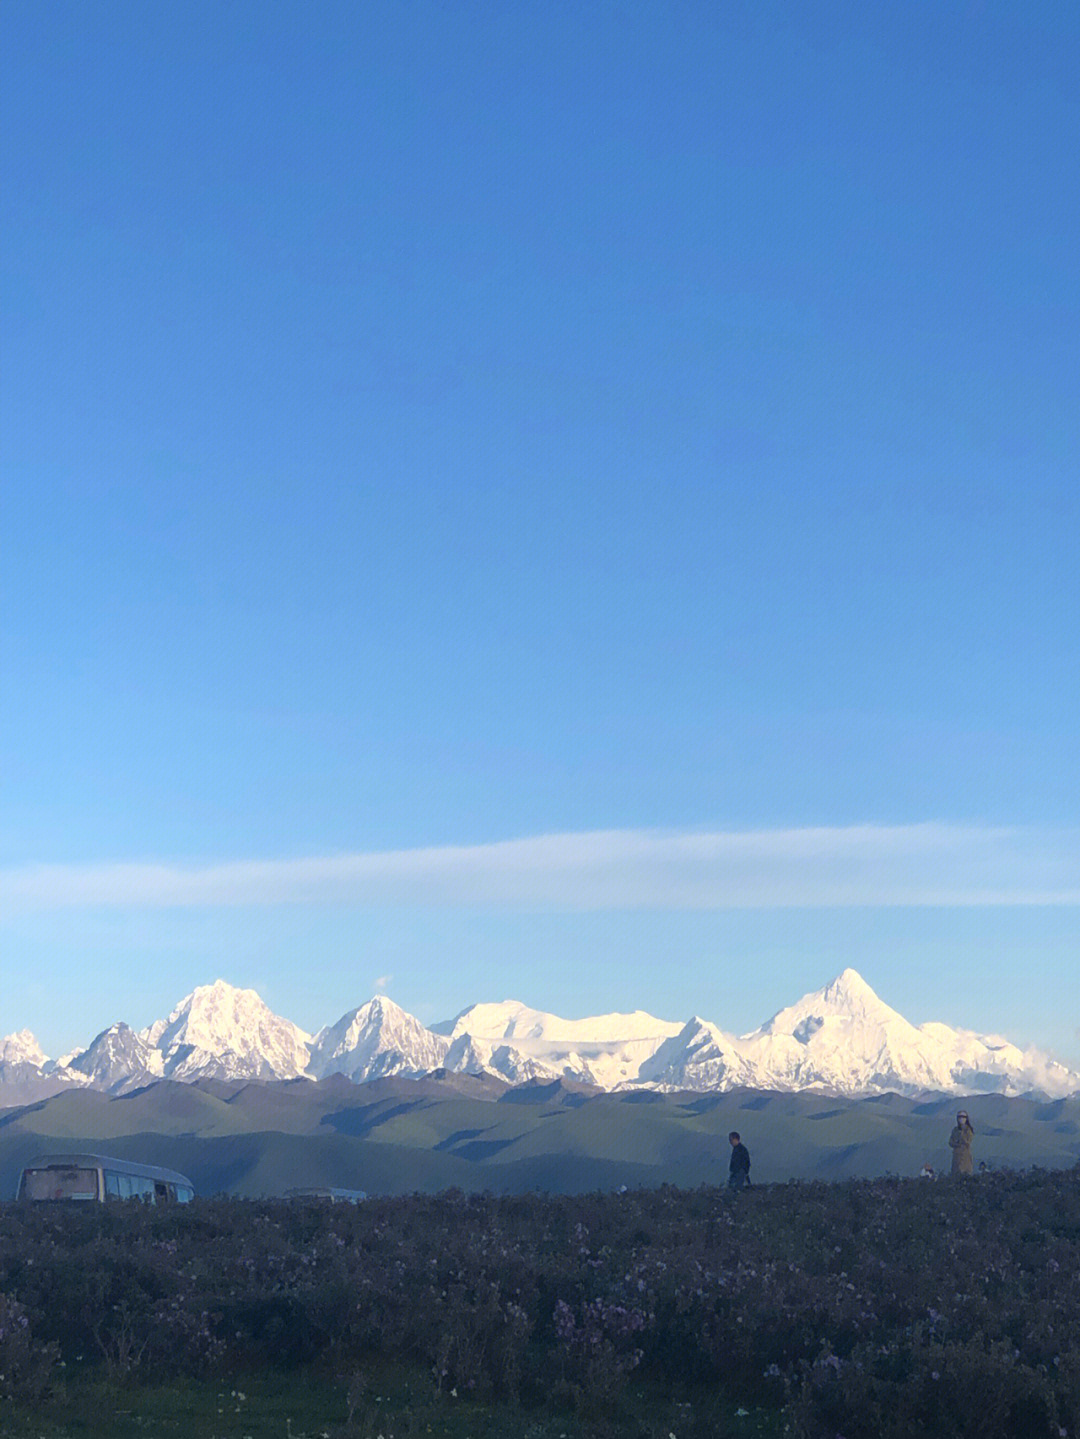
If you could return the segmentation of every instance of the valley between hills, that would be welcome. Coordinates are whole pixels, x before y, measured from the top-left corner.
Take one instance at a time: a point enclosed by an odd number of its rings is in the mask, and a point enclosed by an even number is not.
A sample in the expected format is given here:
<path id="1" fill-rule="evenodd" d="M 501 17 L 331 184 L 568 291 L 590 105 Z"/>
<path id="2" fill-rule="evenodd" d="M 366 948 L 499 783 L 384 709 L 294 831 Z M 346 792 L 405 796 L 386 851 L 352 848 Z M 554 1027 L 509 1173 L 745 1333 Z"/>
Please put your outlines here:
<path id="1" fill-rule="evenodd" d="M 927 1161 L 940 1173 L 948 1168 L 947 1141 L 957 1101 L 950 1095 L 874 1095 L 852 1100 L 821 1094 L 738 1089 L 718 1094 L 637 1090 L 606 1092 L 567 1080 L 509 1085 L 496 1078 L 443 1072 L 417 1079 L 393 1076 L 358 1086 L 341 1076 L 315 1081 L 160 1081 L 119 1097 L 88 1089 L 70 1090 L 0 1114 L 0 1198 L 13 1198 L 19 1170 L 39 1153 L 90 1151 L 167 1166 L 188 1175 L 201 1195 L 276 1196 L 293 1187 L 332 1186 L 360 1189 L 372 1195 L 459 1190 L 505 1194 L 539 1191 L 572 1193 L 673 1184 L 684 1188 L 720 1182 L 726 1175 L 729 1131 L 737 1128 L 750 1148 L 754 1183 L 916 1174 Z M 1056 1100 L 986 1094 L 965 1101 L 976 1131 L 975 1158 L 993 1169 L 1060 1168 L 1080 1163 L 1080 1095 Z"/>

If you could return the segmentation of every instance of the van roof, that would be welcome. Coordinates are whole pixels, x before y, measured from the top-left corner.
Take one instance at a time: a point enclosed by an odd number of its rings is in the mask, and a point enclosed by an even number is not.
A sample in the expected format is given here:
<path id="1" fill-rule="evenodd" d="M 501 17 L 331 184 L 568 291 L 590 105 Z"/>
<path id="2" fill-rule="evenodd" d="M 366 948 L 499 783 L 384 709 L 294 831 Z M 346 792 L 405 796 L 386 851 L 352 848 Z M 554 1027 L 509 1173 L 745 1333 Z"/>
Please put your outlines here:
<path id="1" fill-rule="evenodd" d="M 285 1189 L 284 1198 L 324 1197 L 356 1199 L 364 1199 L 368 1197 L 365 1191 L 348 1188 L 329 1186 L 313 1186 Z"/>

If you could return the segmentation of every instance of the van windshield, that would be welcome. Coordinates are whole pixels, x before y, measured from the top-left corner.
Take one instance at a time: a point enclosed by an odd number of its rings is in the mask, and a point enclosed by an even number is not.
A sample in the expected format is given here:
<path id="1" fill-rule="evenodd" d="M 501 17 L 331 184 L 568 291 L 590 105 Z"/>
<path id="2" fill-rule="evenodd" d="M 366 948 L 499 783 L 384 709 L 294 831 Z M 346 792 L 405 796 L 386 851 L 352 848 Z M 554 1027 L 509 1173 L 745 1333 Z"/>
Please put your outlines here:
<path id="1" fill-rule="evenodd" d="M 24 1170 L 21 1197 L 32 1200 L 85 1200 L 96 1201 L 98 1197 L 98 1175 L 96 1169 L 71 1167 Z"/>

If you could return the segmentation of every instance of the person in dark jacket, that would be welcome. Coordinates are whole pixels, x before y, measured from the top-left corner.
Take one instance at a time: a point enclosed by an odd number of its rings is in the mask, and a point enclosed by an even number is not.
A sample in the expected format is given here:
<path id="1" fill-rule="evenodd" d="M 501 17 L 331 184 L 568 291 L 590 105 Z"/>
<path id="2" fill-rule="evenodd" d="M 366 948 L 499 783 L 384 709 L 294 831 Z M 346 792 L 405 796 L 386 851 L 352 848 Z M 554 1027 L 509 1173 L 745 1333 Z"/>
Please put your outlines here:
<path id="1" fill-rule="evenodd" d="M 734 1131 L 729 1134 L 729 1142 L 732 1147 L 729 1168 L 728 1187 L 733 1190 L 738 1190 L 749 1184 L 750 1157 L 746 1146 L 742 1143 L 740 1134 Z"/>

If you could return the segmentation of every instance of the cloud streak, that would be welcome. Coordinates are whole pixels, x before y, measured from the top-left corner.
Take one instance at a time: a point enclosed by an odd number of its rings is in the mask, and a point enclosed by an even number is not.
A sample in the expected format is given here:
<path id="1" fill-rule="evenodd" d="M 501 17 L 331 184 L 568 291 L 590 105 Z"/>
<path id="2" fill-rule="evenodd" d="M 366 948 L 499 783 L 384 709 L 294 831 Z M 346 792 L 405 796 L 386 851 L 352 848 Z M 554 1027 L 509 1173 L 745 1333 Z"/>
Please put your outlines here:
<path id="1" fill-rule="evenodd" d="M 547 835 L 482 844 L 272 860 L 246 860 L 198 865 L 138 862 L 88 865 L 36 865 L 0 871 L 0 905 L 7 913 L 46 909 L 314 905 L 693 910 L 882 906 L 1080 905 L 1080 831 L 982 827 L 925 823 L 746 831 L 615 830 Z"/>

